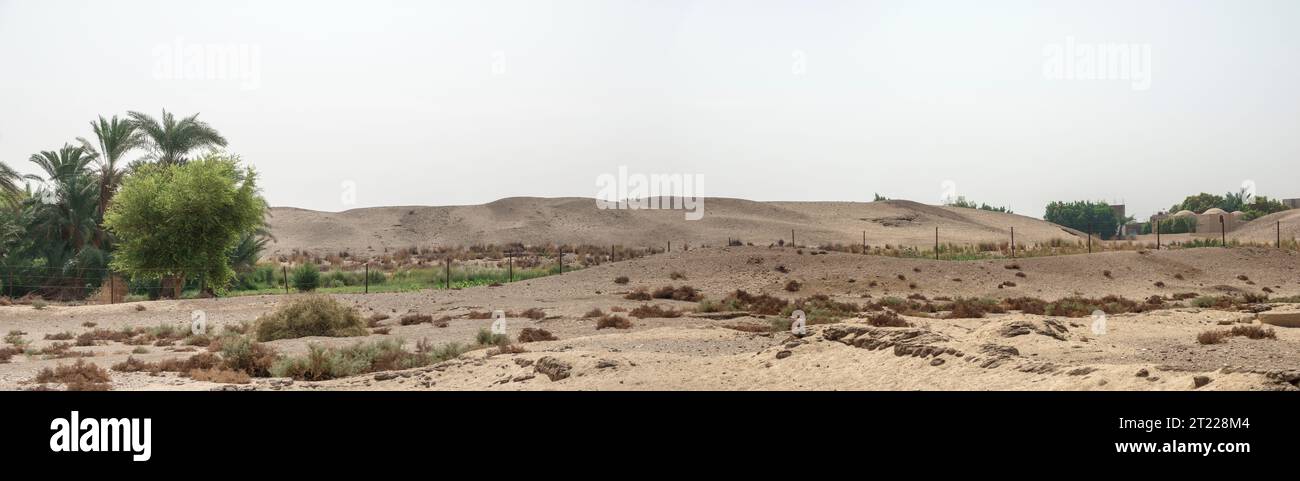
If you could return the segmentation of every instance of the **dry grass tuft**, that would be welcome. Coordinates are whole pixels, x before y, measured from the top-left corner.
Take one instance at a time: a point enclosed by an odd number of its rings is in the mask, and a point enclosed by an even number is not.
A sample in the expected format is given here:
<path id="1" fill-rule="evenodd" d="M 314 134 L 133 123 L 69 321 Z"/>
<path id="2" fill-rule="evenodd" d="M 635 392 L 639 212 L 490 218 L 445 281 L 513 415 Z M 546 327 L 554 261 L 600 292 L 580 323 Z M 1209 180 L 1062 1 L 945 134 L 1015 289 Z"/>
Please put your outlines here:
<path id="1" fill-rule="evenodd" d="M 539 328 L 528 327 L 521 330 L 517 337 L 517 341 L 521 343 L 537 342 L 542 341 L 553 341 L 559 339 L 549 331 Z"/>
<path id="2" fill-rule="evenodd" d="M 61 364 L 52 369 L 47 367 L 41 370 L 32 381 L 42 384 L 55 383 L 63 383 L 68 391 L 102 391 L 111 389 L 111 377 L 107 371 L 92 363 L 87 363 L 82 360 L 77 360 L 73 365 L 65 365 Z"/>
<path id="3" fill-rule="evenodd" d="M 607 315 L 598 320 L 596 325 L 596 329 L 614 328 L 617 329 L 628 329 L 632 327 L 631 321 L 621 316 L 615 315 Z"/>
<path id="4" fill-rule="evenodd" d="M 228 384 L 248 384 L 251 380 L 248 374 L 243 372 L 230 370 L 219 368 L 212 368 L 208 369 L 196 369 L 192 370 L 188 373 L 188 377 L 197 381 L 201 381 Z"/>
<path id="5" fill-rule="evenodd" d="M 675 318 L 680 317 L 682 313 L 670 307 L 666 308 L 661 306 L 647 304 L 634 308 L 630 313 L 631 316 L 639 318 Z M 616 318 L 619 316 L 606 316 Z"/>

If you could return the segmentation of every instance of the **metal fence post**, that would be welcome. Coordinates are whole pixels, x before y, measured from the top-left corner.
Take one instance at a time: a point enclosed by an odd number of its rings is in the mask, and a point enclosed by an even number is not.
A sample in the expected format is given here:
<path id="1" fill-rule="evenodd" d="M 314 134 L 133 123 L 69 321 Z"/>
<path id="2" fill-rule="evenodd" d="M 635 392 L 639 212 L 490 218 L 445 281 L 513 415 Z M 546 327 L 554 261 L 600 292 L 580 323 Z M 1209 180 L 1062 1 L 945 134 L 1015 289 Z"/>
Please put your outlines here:
<path id="1" fill-rule="evenodd" d="M 1016 255 L 1016 247 L 1015 238 L 1014 227 L 1010 227 L 1010 231 L 1011 247 L 1010 245 L 1011 257 L 1014 259 Z"/>
<path id="2" fill-rule="evenodd" d="M 365 265 L 365 270 L 364 274 L 365 278 L 364 285 L 365 283 L 365 293 L 368 294 L 369 276 L 369 266 L 368 261 Z"/>
<path id="3" fill-rule="evenodd" d="M 282 266 L 282 271 L 285 294 L 289 294 L 289 278 L 287 272 L 287 266 Z"/>

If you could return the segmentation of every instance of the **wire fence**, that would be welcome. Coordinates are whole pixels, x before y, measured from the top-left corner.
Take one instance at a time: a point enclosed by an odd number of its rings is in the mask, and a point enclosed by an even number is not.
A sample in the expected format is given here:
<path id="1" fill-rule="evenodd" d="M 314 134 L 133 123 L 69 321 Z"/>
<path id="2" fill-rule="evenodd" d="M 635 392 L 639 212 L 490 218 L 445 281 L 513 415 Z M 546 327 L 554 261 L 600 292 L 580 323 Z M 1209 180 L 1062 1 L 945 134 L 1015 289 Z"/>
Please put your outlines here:
<path id="1" fill-rule="evenodd" d="M 0 296 L 21 302 L 50 300 L 113 303 L 164 298 L 195 298 L 225 295 L 280 294 L 317 290 L 339 293 L 362 293 L 491 286 L 557 274 L 601 264 L 673 252 L 674 244 L 668 240 L 662 247 L 590 246 L 574 247 L 572 252 L 552 246 L 533 251 L 519 249 L 499 252 L 495 258 L 479 253 L 474 257 L 463 258 L 463 252 L 444 251 L 442 259 L 406 258 L 403 264 L 391 259 L 324 263 L 295 254 L 294 261 L 258 265 L 238 273 L 228 286 L 209 286 L 205 274 L 181 274 L 171 269 L 141 269 L 130 275 L 107 268 L 74 268 L 0 265 Z M 942 228 L 935 227 L 932 246 L 869 244 L 866 231 L 862 232 L 861 242 L 798 245 L 798 232 L 792 229 L 788 243 L 782 238 L 767 247 L 809 248 L 862 254 L 947 260 L 1031 257 L 1123 250 L 1235 246 L 1264 247 L 1264 243 L 1229 240 L 1225 229 L 1218 239 L 1201 232 L 1192 240 L 1166 242 L 1157 229 L 1154 242 L 1094 239 L 1092 234 L 1072 242 L 1064 239 L 1027 244 L 1016 240 L 1015 227 L 1008 228 L 1006 242 L 943 243 Z M 1281 222 L 1276 222 L 1273 248 L 1300 250 L 1297 239 L 1283 240 Z M 737 238 L 726 238 L 726 246 L 754 246 Z M 301 267 L 305 264 L 326 265 L 326 270 L 316 270 L 314 275 Z M 678 242 L 677 251 L 690 251 L 691 243 Z"/>

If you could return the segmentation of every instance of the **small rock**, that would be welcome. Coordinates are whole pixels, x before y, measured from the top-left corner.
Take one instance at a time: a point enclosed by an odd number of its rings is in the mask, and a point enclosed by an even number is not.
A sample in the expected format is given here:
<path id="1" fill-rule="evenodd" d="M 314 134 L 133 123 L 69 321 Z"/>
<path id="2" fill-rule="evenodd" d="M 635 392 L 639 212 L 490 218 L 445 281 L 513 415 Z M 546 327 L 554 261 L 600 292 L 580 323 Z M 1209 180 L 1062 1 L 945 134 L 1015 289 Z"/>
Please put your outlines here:
<path id="1" fill-rule="evenodd" d="M 389 380 L 397 378 L 400 374 L 393 372 L 381 372 L 374 375 L 374 380 L 378 381 L 382 381 Z"/>
<path id="2" fill-rule="evenodd" d="M 615 361 L 606 359 L 601 359 L 603 360 L 598 361 L 595 367 L 599 369 L 614 368 L 619 364 Z"/>
<path id="3" fill-rule="evenodd" d="M 776 354 L 776 358 L 778 359 L 782 359 L 790 357 L 792 355 L 792 351 L 788 350 L 782 350 Z"/>
<path id="4" fill-rule="evenodd" d="M 1136 377 L 1148 377 L 1149 375 L 1149 371 L 1145 368 L 1140 368 L 1135 374 Z"/>
<path id="5" fill-rule="evenodd" d="M 535 372 L 545 375 L 552 381 L 558 381 L 569 377 L 572 367 L 569 363 L 557 359 L 549 356 L 545 356 L 537 360 L 534 367 Z"/>
<path id="6" fill-rule="evenodd" d="M 931 360 L 930 365 L 933 366 L 938 366 L 943 364 L 947 361 L 941 358 L 935 358 Z"/>
<path id="7" fill-rule="evenodd" d="M 1210 383 L 1213 380 L 1207 376 L 1201 375 L 1193 377 L 1194 389 L 1202 387 Z"/>

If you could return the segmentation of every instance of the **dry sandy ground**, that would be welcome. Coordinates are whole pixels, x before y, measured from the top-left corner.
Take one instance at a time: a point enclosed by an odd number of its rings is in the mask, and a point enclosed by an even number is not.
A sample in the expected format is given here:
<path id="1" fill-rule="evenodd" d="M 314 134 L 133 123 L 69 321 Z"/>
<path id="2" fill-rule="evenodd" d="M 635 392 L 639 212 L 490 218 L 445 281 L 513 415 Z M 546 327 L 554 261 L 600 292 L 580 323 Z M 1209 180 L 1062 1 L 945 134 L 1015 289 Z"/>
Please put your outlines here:
<path id="1" fill-rule="evenodd" d="M 1234 338 L 1223 344 L 1199 345 L 1197 333 L 1254 321 L 1254 314 L 1189 308 L 1109 316 L 1106 335 L 1093 334 L 1089 319 L 1056 319 L 1016 313 L 961 320 L 910 318 L 911 328 L 875 328 L 858 318 L 810 327 L 811 335 L 798 340 L 785 333 L 748 333 L 723 327 L 737 323 L 768 324 L 760 318 L 711 319 L 693 315 L 672 319 L 634 319 L 631 330 L 595 329 L 595 320 L 581 318 L 591 308 L 634 307 L 643 303 L 622 299 L 630 288 L 688 284 L 715 300 L 738 288 L 792 299 L 820 292 L 849 303 L 917 293 L 929 296 L 1031 296 L 1051 300 L 1076 294 L 1092 297 L 1113 294 L 1139 300 L 1154 294 L 1274 291 L 1273 297 L 1300 295 L 1300 254 L 1269 249 L 1198 249 L 1063 256 L 1015 260 L 1020 270 L 1007 269 L 1010 260 L 946 262 L 834 253 L 820 255 L 762 247 L 716 248 L 657 255 L 494 288 L 336 296 L 364 311 L 391 313 L 389 338 L 469 343 L 491 320 L 453 319 L 448 327 L 396 325 L 396 318 L 409 311 L 457 317 L 470 311 L 544 309 L 545 320 L 509 319 L 511 338 L 525 327 L 543 327 L 560 340 L 525 344 L 527 352 L 488 357 L 483 349 L 432 367 L 321 382 L 256 381 L 243 389 L 334 389 L 605 390 L 614 389 L 805 390 L 1170 390 L 1193 389 L 1196 375 L 1210 381 L 1198 389 L 1292 389 L 1300 371 L 1300 329 L 1276 328 L 1277 340 Z M 212 326 L 252 320 L 285 298 L 274 296 L 165 301 L 100 306 L 0 307 L 0 331 L 21 330 L 37 349 L 51 343 L 43 335 L 65 331 L 85 332 L 82 322 L 93 321 L 101 328 L 150 327 L 165 323 L 188 324 L 190 310 L 204 309 Z M 167 375 L 113 373 L 115 389 L 211 389 L 223 386 Z M 23 389 L 40 368 L 71 362 L 18 355 L 0 367 L 0 389 Z M 268 343 L 283 354 L 302 353 L 309 342 L 338 346 L 355 342 L 360 338 L 308 338 Z M 132 347 L 116 343 L 80 349 L 95 353 L 88 360 L 105 367 L 125 359 Z M 151 346 L 143 360 L 190 355 Z M 789 293 L 781 288 L 789 278 L 805 283 L 800 293 Z M 655 301 L 684 309 L 696 307 L 693 302 Z M 612 282 L 620 274 L 632 278 L 624 287 Z M 670 280 L 673 270 L 686 273 L 686 280 Z M 1016 287 L 996 287 L 1010 280 Z"/>
<path id="2" fill-rule="evenodd" d="M 417 247 L 520 242 L 664 247 L 666 243 L 723 246 L 730 237 L 765 247 L 781 238 L 788 242 L 793 228 L 799 245 L 817 245 L 821 243 L 860 244 L 865 230 L 868 245 L 916 246 L 927 248 L 933 245 L 936 226 L 940 229 L 941 243 L 1009 242 L 1011 228 L 1015 229 L 1017 242 L 1026 244 L 1061 239 L 1075 240 L 1075 233 L 1048 222 L 1024 216 L 971 209 L 926 205 L 910 201 L 858 202 L 761 202 L 722 198 L 706 198 L 702 220 L 686 221 L 682 210 L 599 210 L 592 198 L 509 198 L 482 205 L 441 207 L 388 207 L 359 209 L 333 213 L 283 207 L 272 209 L 271 229 L 277 241 L 269 247 L 268 254 L 285 254 L 297 249 L 323 254 L 347 251 L 356 255 L 378 255 L 389 249 Z"/>

